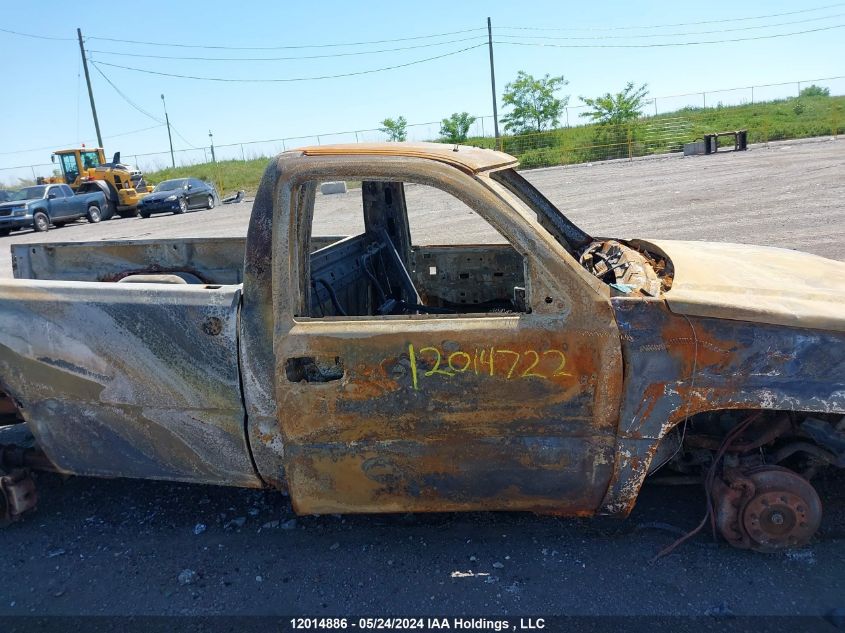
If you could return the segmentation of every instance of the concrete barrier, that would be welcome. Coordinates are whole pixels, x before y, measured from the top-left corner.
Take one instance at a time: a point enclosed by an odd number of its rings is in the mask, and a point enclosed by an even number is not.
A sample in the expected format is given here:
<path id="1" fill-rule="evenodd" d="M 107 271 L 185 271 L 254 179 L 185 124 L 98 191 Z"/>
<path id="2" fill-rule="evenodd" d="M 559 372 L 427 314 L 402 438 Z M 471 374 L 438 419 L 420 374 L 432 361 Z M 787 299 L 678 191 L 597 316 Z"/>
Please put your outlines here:
<path id="1" fill-rule="evenodd" d="M 320 189 L 321 193 L 325 195 L 329 194 L 346 193 L 347 191 L 347 186 L 345 181 L 337 181 L 335 182 L 325 182 L 320 185 Z"/>
<path id="2" fill-rule="evenodd" d="M 706 153 L 706 146 L 705 141 L 697 141 L 693 142 L 684 144 L 683 152 L 684 156 L 695 155 L 702 155 Z"/>

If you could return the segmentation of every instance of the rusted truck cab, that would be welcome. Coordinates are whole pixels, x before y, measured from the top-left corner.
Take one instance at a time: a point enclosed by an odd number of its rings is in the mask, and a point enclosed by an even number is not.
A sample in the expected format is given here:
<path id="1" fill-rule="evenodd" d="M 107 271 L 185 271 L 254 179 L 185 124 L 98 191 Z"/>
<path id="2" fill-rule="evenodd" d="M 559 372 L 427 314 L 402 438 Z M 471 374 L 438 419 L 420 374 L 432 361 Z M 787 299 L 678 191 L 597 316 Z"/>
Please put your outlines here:
<path id="1" fill-rule="evenodd" d="M 504 509 L 591 514 L 599 508 L 614 471 L 617 423 L 623 384 L 622 351 L 607 286 L 580 266 L 507 188 L 489 177 L 490 170 L 514 166 L 512 157 L 489 151 L 441 146 L 410 152 L 405 147 L 314 149 L 282 156 L 269 169 L 256 199 L 247 245 L 242 318 L 244 383 L 251 444 L 261 477 L 289 487 L 297 511 L 308 513 Z M 417 248 L 407 218 L 404 185 L 427 185 L 461 202 L 502 234 L 503 245 Z M 363 233 L 311 253 L 311 218 L 317 184 L 326 179 L 362 180 Z"/>
<path id="2" fill-rule="evenodd" d="M 576 226 L 515 170 L 516 160 L 500 152 L 440 144 L 382 144 L 304 148 L 280 154 L 268 167 L 256 197 L 245 245 L 203 242 L 92 246 L 85 254 L 86 266 L 57 280 L 0 283 L 6 301 L 0 315 L 25 314 L 35 330 L 27 342 L 0 328 L 0 371 L 7 400 L 31 429 L 45 459 L 63 472 L 286 488 L 299 513 L 520 510 L 567 515 L 628 515 L 647 475 L 704 480 L 709 494 L 708 509 L 731 544 L 763 551 L 804 544 L 818 528 L 822 505 L 808 480 L 822 465 L 842 466 L 845 453 L 845 321 L 841 309 L 845 264 L 781 249 L 706 243 L 595 238 Z M 361 181 L 360 197 L 353 196 L 360 227 L 344 238 L 317 236 L 318 212 L 322 181 Z M 413 200 L 434 200 L 443 223 L 462 231 L 470 214 L 489 229 L 482 244 L 457 233 L 438 245 L 418 239 Z M 40 255 L 73 259 L 71 247 L 47 253 L 16 252 L 16 270 L 34 278 Z M 245 249 L 244 265 L 235 269 L 232 246 Z"/>

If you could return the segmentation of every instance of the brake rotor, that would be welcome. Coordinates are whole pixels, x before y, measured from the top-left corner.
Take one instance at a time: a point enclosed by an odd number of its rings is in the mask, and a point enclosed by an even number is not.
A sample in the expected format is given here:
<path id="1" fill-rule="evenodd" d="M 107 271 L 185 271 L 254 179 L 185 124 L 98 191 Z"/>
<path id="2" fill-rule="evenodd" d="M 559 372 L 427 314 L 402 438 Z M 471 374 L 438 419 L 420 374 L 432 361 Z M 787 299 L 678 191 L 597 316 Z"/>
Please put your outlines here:
<path id="1" fill-rule="evenodd" d="M 775 466 L 765 466 L 743 473 L 755 484 L 755 494 L 744 504 L 739 513 L 742 529 L 749 536 L 751 549 L 763 552 L 771 552 L 800 547 L 808 543 L 820 525 L 822 514 L 822 505 L 817 493 L 809 482 L 793 471 Z"/>

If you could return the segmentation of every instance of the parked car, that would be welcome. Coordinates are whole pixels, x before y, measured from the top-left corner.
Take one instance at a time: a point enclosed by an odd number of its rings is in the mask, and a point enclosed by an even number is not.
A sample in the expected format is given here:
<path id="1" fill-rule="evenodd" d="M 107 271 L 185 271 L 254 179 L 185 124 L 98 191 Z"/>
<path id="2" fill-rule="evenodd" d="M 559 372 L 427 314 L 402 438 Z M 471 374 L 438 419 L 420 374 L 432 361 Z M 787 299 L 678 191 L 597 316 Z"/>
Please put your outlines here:
<path id="1" fill-rule="evenodd" d="M 142 217 L 147 218 L 156 213 L 169 213 L 180 214 L 190 209 L 195 209 L 199 208 L 212 209 L 220 198 L 212 185 L 195 178 L 184 178 L 167 180 L 160 183 L 154 188 L 153 192 L 141 200 L 139 206 L 139 212 Z"/>
<path id="2" fill-rule="evenodd" d="M 54 185 L 35 185 L 11 192 L 9 201 L 0 203 L 0 236 L 6 236 L 14 229 L 31 228 L 39 232 L 47 231 L 51 224 L 58 227 L 83 217 L 87 218 L 89 222 L 95 223 L 101 221 L 103 210 L 108 207 L 105 195 L 102 191 L 75 194 L 67 184 Z"/>

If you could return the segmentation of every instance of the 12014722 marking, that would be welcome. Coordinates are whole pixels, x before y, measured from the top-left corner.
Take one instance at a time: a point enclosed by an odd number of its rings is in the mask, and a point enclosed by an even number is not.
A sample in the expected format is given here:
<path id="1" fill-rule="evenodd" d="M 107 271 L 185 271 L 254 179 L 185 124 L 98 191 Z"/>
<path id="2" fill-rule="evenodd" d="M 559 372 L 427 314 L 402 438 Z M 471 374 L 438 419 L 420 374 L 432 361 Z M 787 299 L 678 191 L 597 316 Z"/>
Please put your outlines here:
<path id="1" fill-rule="evenodd" d="M 566 370 L 567 358 L 563 351 L 556 349 L 537 350 L 529 349 L 521 351 L 492 347 L 474 348 L 472 352 L 459 350 L 445 353 L 435 346 L 426 346 L 417 349 L 413 344 L 408 344 L 408 353 L 411 367 L 412 387 L 418 391 L 421 379 L 439 376 L 450 378 L 464 374 L 479 376 L 500 377 L 507 379 L 551 379 L 572 375 Z"/>

